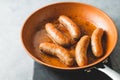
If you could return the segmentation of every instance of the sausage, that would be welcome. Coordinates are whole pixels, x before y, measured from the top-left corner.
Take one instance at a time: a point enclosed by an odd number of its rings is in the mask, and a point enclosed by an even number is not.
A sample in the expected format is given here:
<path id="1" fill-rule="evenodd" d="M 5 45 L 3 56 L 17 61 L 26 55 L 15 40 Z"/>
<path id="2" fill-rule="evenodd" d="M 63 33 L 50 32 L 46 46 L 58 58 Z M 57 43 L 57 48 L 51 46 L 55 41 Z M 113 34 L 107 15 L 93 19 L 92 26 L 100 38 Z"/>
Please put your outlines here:
<path id="1" fill-rule="evenodd" d="M 52 43 L 44 42 L 46 43 L 42 43 L 39 45 L 39 49 L 43 52 L 47 54 L 55 56 L 59 58 L 62 62 L 68 66 L 69 66 L 73 65 L 74 61 L 73 57 L 70 55 L 69 51 L 66 50 L 66 49 L 59 45 Z"/>
<path id="2" fill-rule="evenodd" d="M 81 38 L 78 42 L 75 48 L 75 58 L 78 65 L 78 66 L 82 67 L 80 66 L 84 66 L 88 64 L 87 55 L 87 49 L 90 41 L 90 37 L 86 35 L 82 37 Z"/>
<path id="3" fill-rule="evenodd" d="M 64 15 L 61 15 L 58 20 L 59 20 L 60 23 L 66 27 L 70 34 L 73 40 L 75 41 L 79 40 L 81 34 L 80 29 L 71 19 Z"/>
<path id="4" fill-rule="evenodd" d="M 45 28 L 47 32 L 54 41 L 60 45 L 65 46 L 71 45 L 70 44 L 71 40 L 66 36 L 63 34 L 62 35 L 62 31 L 61 33 L 52 23 L 47 23 L 45 26 Z"/>
<path id="5" fill-rule="evenodd" d="M 101 41 L 103 33 L 104 32 L 102 28 L 98 28 L 94 30 L 91 37 L 91 41 L 92 51 L 94 55 L 94 56 L 99 57 L 101 57 L 103 54 L 102 42 Z"/>

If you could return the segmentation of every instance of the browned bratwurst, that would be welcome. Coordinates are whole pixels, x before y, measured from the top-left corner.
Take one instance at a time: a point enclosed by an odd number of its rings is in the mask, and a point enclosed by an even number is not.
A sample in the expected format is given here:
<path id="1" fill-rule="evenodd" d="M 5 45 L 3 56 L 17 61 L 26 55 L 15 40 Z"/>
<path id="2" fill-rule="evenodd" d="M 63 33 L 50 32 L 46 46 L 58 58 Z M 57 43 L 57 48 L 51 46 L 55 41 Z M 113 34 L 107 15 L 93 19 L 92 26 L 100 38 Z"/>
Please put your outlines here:
<path id="1" fill-rule="evenodd" d="M 66 50 L 66 49 L 59 45 L 52 43 L 44 42 L 46 43 L 42 43 L 39 45 L 39 49 L 43 52 L 57 57 L 65 64 L 68 66 L 69 66 L 73 65 L 74 61 L 73 57 L 70 55 L 69 51 Z"/>
<path id="2" fill-rule="evenodd" d="M 70 44 L 71 40 L 67 37 L 61 32 L 51 23 L 47 23 L 45 26 L 45 28 L 47 32 L 54 41 L 60 45 L 65 46 L 71 45 Z"/>
<path id="3" fill-rule="evenodd" d="M 58 20 L 59 20 L 59 22 L 65 26 L 69 32 L 72 38 L 72 40 L 77 41 L 75 40 L 79 40 L 81 34 L 80 29 L 71 19 L 64 15 L 61 15 Z"/>
<path id="4" fill-rule="evenodd" d="M 103 54 L 102 42 L 101 41 L 103 33 L 104 32 L 102 28 L 97 28 L 97 30 L 96 28 L 92 34 L 91 41 L 92 50 L 94 55 L 94 56 L 99 57 L 101 57 Z"/>
<path id="5" fill-rule="evenodd" d="M 82 37 L 81 38 L 77 44 L 75 50 L 75 55 L 76 61 L 78 65 L 78 66 L 82 67 L 80 66 L 84 66 L 88 64 L 87 53 L 87 49 L 90 41 L 90 37 L 86 35 Z"/>

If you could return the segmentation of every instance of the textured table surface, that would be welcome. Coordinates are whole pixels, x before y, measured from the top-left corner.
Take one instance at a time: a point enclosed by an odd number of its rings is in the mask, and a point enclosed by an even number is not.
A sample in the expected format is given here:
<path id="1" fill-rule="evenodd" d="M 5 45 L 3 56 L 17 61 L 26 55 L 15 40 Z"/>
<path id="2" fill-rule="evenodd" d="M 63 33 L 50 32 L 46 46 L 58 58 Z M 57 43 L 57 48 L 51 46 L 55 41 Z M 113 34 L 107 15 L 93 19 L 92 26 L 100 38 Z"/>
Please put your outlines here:
<path id="1" fill-rule="evenodd" d="M 90 4 L 97 7 L 102 10 L 112 18 L 116 25 L 118 30 L 118 34 L 120 34 L 120 0 L 0 0 L 0 80 L 33 80 L 34 70 L 35 67 L 40 67 L 36 69 L 38 69 L 42 67 L 40 66 L 31 59 L 26 53 L 22 46 L 20 38 L 20 32 L 23 24 L 29 15 L 38 9 L 42 7 L 52 3 L 68 1 L 81 2 L 85 3 Z M 110 57 L 113 69 L 120 73 L 120 40 L 118 37 L 118 42 L 116 46 L 116 47 L 112 53 L 112 54 Z M 120 38 L 120 35 L 119 36 Z"/>

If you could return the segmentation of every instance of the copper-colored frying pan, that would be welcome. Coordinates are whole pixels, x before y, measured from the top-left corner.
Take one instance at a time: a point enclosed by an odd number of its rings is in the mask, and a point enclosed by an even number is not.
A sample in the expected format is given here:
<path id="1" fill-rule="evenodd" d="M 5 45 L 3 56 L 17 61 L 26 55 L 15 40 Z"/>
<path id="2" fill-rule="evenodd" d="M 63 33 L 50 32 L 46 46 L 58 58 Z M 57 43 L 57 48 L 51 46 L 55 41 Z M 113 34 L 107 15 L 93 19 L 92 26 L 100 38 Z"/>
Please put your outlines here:
<path id="1" fill-rule="evenodd" d="M 35 12 L 28 18 L 23 26 L 21 36 L 22 42 L 25 49 L 32 58 L 39 63 L 49 67 L 64 70 L 78 70 L 76 69 L 82 70 L 86 70 L 92 68 L 99 63 L 103 62 L 106 58 L 108 58 L 115 47 L 116 43 L 117 43 L 117 39 L 118 35 L 117 34 L 117 30 L 115 25 L 111 19 L 102 11 L 92 6 L 86 4 L 80 3 L 69 2 L 65 2 L 63 3 L 58 3 L 49 5 L 40 9 Z M 56 19 L 63 14 L 69 16 L 74 17 L 77 19 L 81 18 L 91 23 L 97 27 L 100 27 L 104 29 L 105 30 L 106 38 L 106 48 L 105 55 L 99 59 L 92 63 L 88 65 L 81 67 L 71 67 L 73 68 L 67 67 L 61 67 L 48 64 L 41 61 L 38 57 L 39 54 L 35 51 L 35 49 L 33 45 L 33 38 L 36 32 L 44 28 L 43 25 L 48 22 L 49 22 L 54 19 Z M 106 66 L 104 67 L 106 67 L 104 71 L 108 73 L 111 73 L 109 72 L 107 71 L 112 71 L 112 73 L 115 73 L 116 73 L 115 77 L 117 78 L 117 74 L 119 76 L 119 74 L 118 74 L 111 69 L 106 71 L 106 69 L 110 69 Z M 114 78 L 113 74 L 112 75 L 109 75 Z M 78 17 L 75 17 L 76 15 Z M 115 80 L 117 80 L 116 78 Z"/>

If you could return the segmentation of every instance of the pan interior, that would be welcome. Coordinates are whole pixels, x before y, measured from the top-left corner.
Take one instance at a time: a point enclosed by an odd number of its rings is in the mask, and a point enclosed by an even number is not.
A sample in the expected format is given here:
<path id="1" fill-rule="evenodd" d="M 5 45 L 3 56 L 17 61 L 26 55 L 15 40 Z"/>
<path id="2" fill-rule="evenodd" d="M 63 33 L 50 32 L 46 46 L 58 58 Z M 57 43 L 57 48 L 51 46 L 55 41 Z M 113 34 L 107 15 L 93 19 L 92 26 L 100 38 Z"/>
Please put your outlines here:
<path id="1" fill-rule="evenodd" d="M 111 19 L 104 13 L 100 10 L 88 5 L 80 3 L 57 3 L 45 7 L 38 10 L 29 17 L 25 23 L 22 30 L 22 38 L 23 44 L 28 53 L 33 59 L 42 64 L 53 68 L 62 69 L 80 69 L 90 67 L 99 63 L 105 59 L 110 55 L 116 44 L 117 40 L 117 31 L 115 26 Z M 105 33 L 104 34 L 103 39 L 105 42 L 104 56 L 98 59 L 97 59 L 88 65 L 81 67 L 68 67 L 63 65 L 59 65 L 57 62 L 59 61 L 55 58 L 54 58 L 50 60 L 55 60 L 54 63 L 56 65 L 52 65 L 44 62 L 41 58 L 43 56 L 39 51 L 38 47 L 34 46 L 39 44 L 34 42 L 36 34 L 38 35 L 38 36 L 42 34 L 42 32 L 38 32 L 43 30 L 44 33 L 44 25 L 49 22 L 55 22 L 55 20 L 57 20 L 60 15 L 65 15 L 69 17 L 75 22 L 76 22 L 78 26 L 83 27 L 82 29 L 85 29 L 85 26 L 80 24 L 81 23 L 85 23 L 83 24 L 90 26 L 86 28 L 88 28 L 88 32 L 83 34 L 87 34 L 91 36 L 92 32 L 96 27 L 100 27 L 104 29 Z M 37 39 L 36 40 L 37 42 Z M 47 63 L 47 60 L 46 61 Z M 52 64 L 52 61 L 51 62 Z"/>

